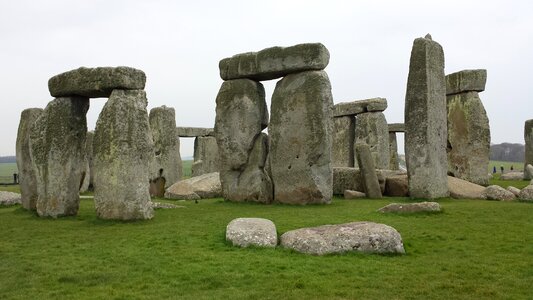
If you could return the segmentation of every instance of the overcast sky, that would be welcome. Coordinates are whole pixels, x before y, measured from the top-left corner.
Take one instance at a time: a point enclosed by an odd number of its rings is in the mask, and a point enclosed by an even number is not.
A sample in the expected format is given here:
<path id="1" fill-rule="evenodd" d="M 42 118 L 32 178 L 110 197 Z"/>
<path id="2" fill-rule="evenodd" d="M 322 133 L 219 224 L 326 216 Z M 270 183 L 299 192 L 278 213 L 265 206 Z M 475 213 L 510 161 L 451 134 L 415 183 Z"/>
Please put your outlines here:
<path id="1" fill-rule="evenodd" d="M 30 107 L 44 107 L 52 99 L 47 88 L 48 79 L 57 74 L 83 66 L 130 66 L 143 70 L 147 76 L 148 109 L 163 105 L 175 107 L 177 126 L 214 127 L 215 98 L 222 81 L 219 76 L 218 63 L 220 59 L 239 53 L 259 50 L 273 46 L 289 46 L 300 43 L 321 42 L 330 50 L 330 65 L 326 69 L 331 81 L 335 103 L 375 97 L 387 97 L 389 106 L 385 113 L 389 123 L 403 122 L 406 83 L 410 53 L 413 40 L 428 33 L 444 47 L 447 74 L 465 69 L 486 68 L 488 72 L 486 91 L 480 94 L 490 119 L 492 143 L 510 142 L 523 143 L 523 121 L 533 118 L 533 1 L 408 1 L 309 1 L 231 1 L 94 1 L 50 0 L 44 1 L 0 0 L 0 71 L 1 95 L 0 124 L 1 132 L 0 155 L 14 155 L 17 130 L 21 111 Z M 88 126 L 92 131 L 106 99 L 93 99 L 88 114 Z M 192 156 L 192 139 L 182 139 L 182 156 Z M 265 83 L 268 103 L 276 80 Z"/>

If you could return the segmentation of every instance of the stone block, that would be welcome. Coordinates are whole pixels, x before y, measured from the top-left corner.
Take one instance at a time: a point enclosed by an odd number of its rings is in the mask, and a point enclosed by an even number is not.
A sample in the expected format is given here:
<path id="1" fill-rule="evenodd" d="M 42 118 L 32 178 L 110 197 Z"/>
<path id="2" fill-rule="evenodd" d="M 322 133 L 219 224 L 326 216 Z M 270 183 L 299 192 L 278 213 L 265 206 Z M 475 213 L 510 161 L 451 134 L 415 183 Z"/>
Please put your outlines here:
<path id="1" fill-rule="evenodd" d="M 450 74 L 445 76 L 446 82 L 446 94 L 451 95 L 466 92 L 481 92 L 485 90 L 485 86 L 487 78 L 487 71 L 484 69 L 478 69 L 474 70 L 464 70 Z"/>

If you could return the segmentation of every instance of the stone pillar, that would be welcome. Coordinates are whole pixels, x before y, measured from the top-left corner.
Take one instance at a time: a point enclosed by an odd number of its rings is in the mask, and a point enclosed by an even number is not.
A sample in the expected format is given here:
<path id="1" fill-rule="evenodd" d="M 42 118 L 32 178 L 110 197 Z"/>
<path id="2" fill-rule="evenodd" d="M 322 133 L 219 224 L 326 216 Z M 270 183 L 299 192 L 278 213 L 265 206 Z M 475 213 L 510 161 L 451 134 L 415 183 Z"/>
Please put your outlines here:
<path id="1" fill-rule="evenodd" d="M 274 184 L 274 198 L 276 202 L 294 204 L 327 203 L 331 202 L 332 190 L 331 143 L 332 139 L 333 123 L 332 107 L 333 103 L 329 79 L 325 71 L 309 71 L 287 75 L 277 83 L 272 97 L 271 116 L 269 131 L 271 140 L 269 153 L 272 176 Z"/>
<path id="2" fill-rule="evenodd" d="M 30 135 L 30 150 L 37 181 L 38 199 L 36 205 L 36 209 L 39 216 L 45 216 L 54 217 L 76 215 L 79 207 L 79 192 L 82 176 L 82 172 L 85 166 L 85 142 L 87 129 L 86 114 L 89 108 L 89 99 L 85 97 L 73 97 L 56 98 L 47 105 L 42 114 L 33 125 Z"/>
<path id="3" fill-rule="evenodd" d="M 93 149 L 94 131 L 88 131 L 86 135 L 86 157 L 88 162 L 89 170 L 89 187 L 88 189 L 92 191 L 94 190 L 94 164 L 93 153 Z"/>
<path id="4" fill-rule="evenodd" d="M 26 209 L 31 210 L 35 210 L 38 197 L 37 185 L 37 181 L 32 164 L 32 159 L 30 153 L 30 147 L 29 142 L 31 129 L 37 119 L 41 116 L 43 109 L 39 108 L 30 108 L 22 111 L 18 129 L 16 144 L 16 159 L 18 171 L 22 206 Z"/>
<path id="5" fill-rule="evenodd" d="M 142 90 L 117 90 L 112 92 L 110 97 L 101 112 L 96 125 L 93 146 L 95 177 L 95 190 L 94 197 L 96 213 L 99 218 L 108 219 L 130 220 L 139 219 L 149 219 L 153 217 L 153 211 L 149 191 L 149 182 L 151 175 L 151 169 L 155 159 L 153 138 L 150 130 L 148 114 L 146 108 L 147 104 L 146 93 Z"/>
<path id="6" fill-rule="evenodd" d="M 430 199 L 448 196 L 447 175 L 447 158 L 446 154 L 447 132 L 446 107 L 446 86 L 444 72 L 444 54 L 441 46 L 432 40 L 428 34 L 425 38 L 418 38 L 414 41 L 411 54 L 406 96 L 405 113 L 405 128 L 406 132 L 405 141 L 406 162 L 409 181 L 410 197 Z"/>
<path id="7" fill-rule="evenodd" d="M 380 186 L 376 172 L 376 169 L 374 165 L 374 160 L 372 156 L 369 145 L 362 143 L 357 143 L 355 146 L 355 150 L 364 185 L 365 193 L 368 198 L 382 198 L 382 195 Z"/>
<path id="8" fill-rule="evenodd" d="M 387 122 L 383 113 L 381 112 L 365 112 L 357 115 L 357 125 L 355 128 L 355 143 L 366 143 L 370 148 L 371 153 L 374 160 L 374 164 L 377 169 L 389 169 L 389 163 L 390 159 L 389 150 L 389 143 Z M 354 166 L 358 167 L 357 162 Z"/>
<path id="9" fill-rule="evenodd" d="M 354 159 L 355 123 L 356 121 L 355 116 L 342 116 L 333 118 L 334 127 L 332 147 L 332 167 L 354 167 Z"/>
<path id="10" fill-rule="evenodd" d="M 192 177 L 198 176 L 209 173 L 219 172 L 219 158 L 217 142 L 215 137 L 209 136 L 199 136 L 195 138 L 194 145 L 194 161 L 192 165 Z"/>
<path id="11" fill-rule="evenodd" d="M 389 159 L 390 157 L 389 165 L 391 170 L 399 170 L 398 148 L 397 143 L 397 139 L 396 132 L 389 132 Z"/>
<path id="12" fill-rule="evenodd" d="M 269 175 L 265 169 L 267 156 L 265 144 L 266 138 L 260 133 L 268 125 L 268 112 L 265 100 L 265 93 L 263 85 L 259 82 L 247 79 L 226 80 L 222 85 L 216 99 L 215 137 L 217 142 L 220 162 L 220 177 L 224 198 L 230 201 L 249 201 L 265 203 L 271 203 L 273 198 L 272 183 Z"/>
<path id="13" fill-rule="evenodd" d="M 533 165 L 533 119 L 526 121 L 524 127 L 525 150 L 525 155 L 524 172 L 525 178 L 523 179 L 529 180 L 533 179 L 529 177 L 525 171 L 528 164 L 529 164 Z"/>

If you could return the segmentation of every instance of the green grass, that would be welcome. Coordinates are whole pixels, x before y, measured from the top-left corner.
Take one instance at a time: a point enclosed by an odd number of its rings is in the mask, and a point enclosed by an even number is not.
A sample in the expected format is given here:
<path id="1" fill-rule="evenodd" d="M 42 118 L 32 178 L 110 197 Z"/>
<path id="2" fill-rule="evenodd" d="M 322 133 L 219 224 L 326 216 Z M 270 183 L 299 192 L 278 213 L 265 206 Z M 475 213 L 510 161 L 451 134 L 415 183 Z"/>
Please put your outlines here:
<path id="1" fill-rule="evenodd" d="M 512 165 L 514 171 L 523 171 L 524 167 L 524 162 L 514 162 L 498 161 L 494 161 L 490 160 L 488 168 L 488 172 L 492 174 L 493 172 L 493 167 L 496 167 L 497 174 L 501 172 L 500 167 L 503 166 L 505 172 L 509 172 Z"/>
<path id="2" fill-rule="evenodd" d="M 186 178 L 190 178 L 192 173 L 191 170 L 193 161 L 191 160 L 183 160 L 182 163 L 183 177 Z"/>
<path id="3" fill-rule="evenodd" d="M 445 210 L 442 214 L 400 215 L 376 213 L 377 209 L 393 201 L 406 201 L 400 198 L 349 201 L 335 198 L 331 205 L 315 206 L 260 205 L 231 203 L 217 199 L 177 203 L 187 208 L 170 210 L 157 210 L 153 220 L 138 222 L 103 221 L 95 218 L 93 200 L 82 200 L 79 215 L 56 220 L 39 218 L 19 207 L 0 208 L 0 227 L 2 231 L 0 246 L 0 299 L 62 298 L 69 299 L 136 299 L 140 298 L 223 299 L 488 299 L 531 299 L 533 292 L 533 221 L 533 203 L 443 199 L 439 201 Z M 302 227 L 367 220 L 391 225 L 401 233 L 407 254 L 402 256 L 350 254 L 319 257 L 301 254 L 282 249 L 241 249 L 224 242 L 225 228 L 229 221 L 238 217 L 264 217 L 275 222 L 279 234 Z"/>
<path id="4" fill-rule="evenodd" d="M 13 181 L 13 175 L 14 173 L 18 173 L 18 171 L 16 163 L 0 163 L 0 183 L 12 183 Z"/>

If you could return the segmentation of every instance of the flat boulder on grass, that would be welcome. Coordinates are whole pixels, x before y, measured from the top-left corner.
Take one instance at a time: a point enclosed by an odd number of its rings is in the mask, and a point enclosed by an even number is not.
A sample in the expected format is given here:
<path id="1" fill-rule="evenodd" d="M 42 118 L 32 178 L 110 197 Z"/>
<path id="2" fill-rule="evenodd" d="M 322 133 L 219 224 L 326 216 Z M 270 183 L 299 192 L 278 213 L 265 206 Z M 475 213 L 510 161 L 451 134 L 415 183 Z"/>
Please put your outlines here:
<path id="1" fill-rule="evenodd" d="M 524 173 L 522 172 L 509 172 L 501 175 L 500 178 L 502 180 L 523 180 L 524 176 Z"/>
<path id="2" fill-rule="evenodd" d="M 490 200 L 509 201 L 515 200 L 516 196 L 511 192 L 497 185 L 493 185 L 486 187 L 485 190 L 484 189 L 483 194 L 484 199 Z"/>
<path id="3" fill-rule="evenodd" d="M 222 196 L 222 191 L 221 184 L 218 172 L 213 172 L 194 177 L 184 180 L 179 181 L 169 187 L 165 193 L 165 198 L 188 200 L 193 200 L 209 198 L 216 198 Z"/>
<path id="4" fill-rule="evenodd" d="M 0 206 L 13 206 L 11 205 L 21 204 L 21 194 L 4 191 L 0 191 Z"/>
<path id="5" fill-rule="evenodd" d="M 507 190 L 511 192 L 516 196 L 518 197 L 521 191 L 521 190 L 513 186 L 509 186 L 508 185 Z"/>
<path id="6" fill-rule="evenodd" d="M 365 198 L 366 196 L 366 194 L 362 192 L 350 190 L 345 190 L 344 193 L 344 198 L 347 199 L 352 199 Z"/>
<path id="7" fill-rule="evenodd" d="M 441 207 L 439 203 L 435 202 L 422 202 L 418 203 L 392 203 L 386 206 L 379 209 L 378 212 L 387 213 L 409 213 L 430 212 L 432 213 L 437 212 L 441 212 Z"/>
<path id="8" fill-rule="evenodd" d="M 277 231 L 274 223 L 268 219 L 258 218 L 238 218 L 233 220 L 227 225 L 226 232 L 226 240 L 231 242 L 235 246 L 246 247 L 250 246 L 267 247 L 276 247 L 277 243 Z"/>
<path id="9" fill-rule="evenodd" d="M 152 208 L 155 209 L 171 209 L 182 208 L 186 208 L 186 206 L 181 206 L 167 203 L 157 202 L 152 202 Z"/>
<path id="10" fill-rule="evenodd" d="M 448 175 L 448 187 L 451 197 L 455 199 L 485 199 L 483 192 L 485 191 L 485 187 L 477 184 L 472 183 L 468 181 L 457 178 Z"/>
<path id="11" fill-rule="evenodd" d="M 77 69 L 62 73 L 49 79 L 48 84 L 50 93 L 53 97 L 74 96 L 82 96 L 92 98 L 110 97 L 111 93 L 114 89 L 125 90 L 143 90 L 145 86 L 146 76 L 143 71 L 129 67 L 120 66 L 118 67 L 105 67 L 91 68 L 81 67 Z"/>
<path id="12" fill-rule="evenodd" d="M 527 186 L 521 190 L 518 196 L 519 200 L 524 201 L 533 202 L 533 185 L 529 185 Z"/>
<path id="13" fill-rule="evenodd" d="M 349 252 L 377 253 L 382 254 L 392 253 L 399 254 L 405 253 L 401 236 L 399 232 L 394 228 L 384 224 L 369 222 L 352 222 L 348 223 L 335 225 L 325 225 L 316 227 L 299 229 L 286 232 L 280 238 L 281 242 L 281 246 L 303 253 L 315 255 L 335 254 Z"/>

